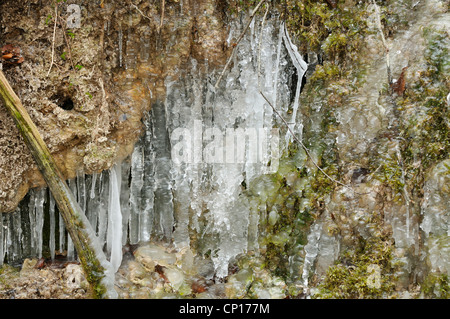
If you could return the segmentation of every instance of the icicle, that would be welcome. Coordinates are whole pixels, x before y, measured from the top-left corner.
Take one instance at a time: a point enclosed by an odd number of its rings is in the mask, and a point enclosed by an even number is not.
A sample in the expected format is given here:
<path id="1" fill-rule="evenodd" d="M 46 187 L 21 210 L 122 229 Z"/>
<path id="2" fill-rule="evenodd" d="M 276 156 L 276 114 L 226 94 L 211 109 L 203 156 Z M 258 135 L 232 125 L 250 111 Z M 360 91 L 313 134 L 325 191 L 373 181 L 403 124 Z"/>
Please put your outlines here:
<path id="1" fill-rule="evenodd" d="M 6 232 L 5 243 L 5 248 L 4 253 L 6 256 L 8 263 L 14 262 L 18 260 L 23 257 L 22 250 L 22 245 L 26 244 L 24 243 L 22 235 L 21 216 L 21 212 L 19 207 L 12 213 L 6 214 L 4 221 L 4 231 Z"/>
<path id="2" fill-rule="evenodd" d="M 290 123 L 292 123 L 291 129 L 295 132 L 296 130 L 295 126 L 299 104 L 300 94 L 302 82 L 303 77 L 307 69 L 307 63 L 303 59 L 299 53 L 297 48 L 292 42 L 290 38 L 284 22 L 283 22 L 281 26 L 282 35 L 286 48 L 291 60 L 295 67 L 297 72 L 297 86 L 296 90 L 292 116 Z M 286 135 L 287 140 L 286 143 L 287 144 L 291 141 L 292 137 L 290 135 L 289 130 Z"/>
<path id="3" fill-rule="evenodd" d="M 88 201 L 87 202 L 87 210 L 86 215 L 93 229 L 96 230 L 97 228 L 98 217 L 100 201 L 100 197 L 95 195 L 98 187 L 97 183 L 98 175 L 97 173 L 93 173 L 91 176 L 91 182 Z"/>
<path id="4" fill-rule="evenodd" d="M 36 240 L 35 240 L 37 236 L 36 233 L 37 228 L 36 226 L 36 222 L 35 203 L 36 205 L 35 192 L 37 192 L 33 189 L 34 190 L 30 190 L 29 194 L 30 194 L 28 206 L 28 211 L 30 226 L 30 254 L 34 256 L 36 256 L 37 251 L 36 250 Z"/>
<path id="5" fill-rule="evenodd" d="M 119 67 L 122 67 L 123 55 L 123 33 L 121 23 L 119 22 L 118 40 L 119 52 Z"/>
<path id="6" fill-rule="evenodd" d="M 310 275 L 313 270 L 314 265 L 314 261 L 315 261 L 319 252 L 319 243 L 321 235 L 322 229 L 322 223 L 318 222 L 312 226 L 309 234 L 307 238 L 308 243 L 306 244 L 304 249 L 305 251 L 305 256 L 302 276 L 304 288 L 306 289 L 308 288 L 309 280 Z"/>
<path id="7" fill-rule="evenodd" d="M 42 255 L 42 247 L 43 231 L 42 233 L 44 218 L 44 204 L 46 192 L 46 188 L 39 190 L 34 190 L 30 191 L 29 211 L 29 215 L 31 235 L 30 241 L 31 255 L 36 256 L 40 258 Z"/>
<path id="8" fill-rule="evenodd" d="M 122 162 L 121 166 L 121 170 L 122 174 L 120 177 L 121 181 L 120 194 L 120 201 L 122 217 L 122 228 L 123 232 L 122 237 L 122 245 L 125 245 L 127 243 L 128 235 L 128 223 L 130 215 L 130 191 L 129 180 L 131 172 L 131 162 L 127 160 Z"/>
<path id="9" fill-rule="evenodd" d="M 142 149 L 142 154 L 144 174 L 144 181 L 141 193 L 142 197 L 141 202 L 142 208 L 139 215 L 139 241 L 144 242 L 149 241 L 153 229 L 154 215 L 154 189 L 155 185 L 154 180 L 155 158 L 155 154 L 152 143 L 153 136 L 151 122 L 147 118 L 144 122 L 146 129 L 146 133 L 144 136 L 144 145 Z"/>
<path id="10" fill-rule="evenodd" d="M 49 203 L 49 210 L 50 230 L 49 247 L 52 261 L 55 257 L 55 230 L 56 226 L 55 219 L 55 201 L 51 193 L 49 193 L 50 200 Z"/>
<path id="11" fill-rule="evenodd" d="M 69 234 L 67 237 L 67 256 L 68 260 L 74 260 L 75 258 L 75 250 L 73 242 Z"/>
<path id="12" fill-rule="evenodd" d="M 107 249 L 110 254 L 110 261 L 114 271 L 117 271 L 120 266 L 122 259 L 122 219 L 120 203 L 120 192 L 121 170 L 121 164 L 117 164 L 109 170 L 110 182 L 109 196 L 108 217 Z"/>
<path id="13" fill-rule="evenodd" d="M 272 104 L 275 109 L 277 108 L 277 101 L 278 83 L 278 79 L 280 71 L 280 66 L 281 52 L 283 36 L 283 32 L 282 28 L 280 28 L 279 33 L 279 35 L 277 47 L 277 51 L 274 74 L 275 76 L 273 84 Z"/>
<path id="14" fill-rule="evenodd" d="M 154 179 L 155 184 L 154 199 L 154 211 L 156 223 L 159 227 L 155 229 L 158 235 L 168 239 L 172 237 L 173 221 L 173 201 L 170 168 L 171 170 L 170 148 L 168 132 L 165 105 L 161 102 L 156 102 L 152 107 L 153 138 L 152 145 L 155 150 Z M 153 204 L 149 202 L 145 203 L 145 210 L 153 208 Z"/>
<path id="15" fill-rule="evenodd" d="M 43 235 L 44 213 L 44 205 L 47 193 L 47 189 L 45 188 L 41 188 L 37 193 L 35 206 L 36 212 L 36 233 L 37 237 L 36 240 L 37 254 L 38 258 L 42 258 L 43 240 Z"/>
<path id="16" fill-rule="evenodd" d="M 104 243 L 106 240 L 106 236 L 108 219 L 107 215 L 108 209 L 109 187 L 109 182 L 107 178 L 107 172 L 102 172 L 100 176 L 101 185 L 99 197 L 100 201 L 98 209 L 98 237 L 101 243 Z"/>
<path id="17" fill-rule="evenodd" d="M 92 175 L 91 183 L 90 198 L 90 199 L 94 199 L 95 197 L 96 184 L 97 176 L 98 175 L 95 171 Z"/>
<path id="18" fill-rule="evenodd" d="M 136 145 L 131 158 L 131 174 L 130 197 L 130 203 L 129 228 L 129 238 L 131 244 L 135 244 L 139 242 L 139 235 L 140 229 L 139 220 L 140 212 L 142 211 L 141 202 L 141 192 L 143 187 L 144 181 L 144 168 L 143 151 L 141 143 L 138 142 Z"/>
<path id="19" fill-rule="evenodd" d="M 0 213 L 0 266 L 2 266 L 5 258 L 5 244 L 6 240 L 5 232 L 4 228 L 3 221 L 4 214 Z"/>
<path id="20" fill-rule="evenodd" d="M 60 213 L 59 216 L 59 252 L 61 255 L 64 251 L 65 247 L 65 228 L 63 219 Z"/>

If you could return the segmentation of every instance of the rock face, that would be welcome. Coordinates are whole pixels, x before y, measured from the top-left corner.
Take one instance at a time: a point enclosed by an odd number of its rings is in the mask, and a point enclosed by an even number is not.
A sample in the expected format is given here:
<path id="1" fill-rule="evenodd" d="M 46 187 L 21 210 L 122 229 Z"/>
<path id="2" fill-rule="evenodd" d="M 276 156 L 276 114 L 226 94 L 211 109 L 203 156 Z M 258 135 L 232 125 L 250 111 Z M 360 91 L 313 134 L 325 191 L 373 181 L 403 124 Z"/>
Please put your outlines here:
<path id="1" fill-rule="evenodd" d="M 165 93 L 164 78 L 169 75 L 174 78 L 190 56 L 194 56 L 200 64 L 211 66 L 223 64 L 227 50 L 220 2 L 204 0 L 186 3 L 176 1 L 167 3 L 164 9 L 145 1 L 139 1 L 132 4 L 117 2 L 99 4 L 86 1 L 65 1 L 57 6 L 45 5 L 38 1 L 1 2 L 0 7 L 0 43 L 11 43 L 20 48 L 25 61 L 19 66 L 4 66 L 5 74 L 38 128 L 64 175 L 68 178 L 73 178 L 79 170 L 89 173 L 98 172 L 111 167 L 114 163 L 130 154 L 141 132 L 142 124 L 141 119 L 150 108 L 152 101 L 163 98 Z M 8 212 L 13 210 L 31 187 L 43 186 L 44 182 L 10 117 L 4 108 L 0 105 L 0 212 Z"/>

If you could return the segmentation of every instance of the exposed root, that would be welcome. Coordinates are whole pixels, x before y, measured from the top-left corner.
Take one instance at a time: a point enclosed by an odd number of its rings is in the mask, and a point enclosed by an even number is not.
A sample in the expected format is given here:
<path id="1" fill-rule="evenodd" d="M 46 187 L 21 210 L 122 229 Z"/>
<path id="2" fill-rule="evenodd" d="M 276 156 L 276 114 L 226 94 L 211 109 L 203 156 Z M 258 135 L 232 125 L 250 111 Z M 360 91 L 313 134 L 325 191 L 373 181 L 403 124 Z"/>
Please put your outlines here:
<path id="1" fill-rule="evenodd" d="M 161 31 L 161 27 L 162 29 L 164 19 L 165 11 L 165 0 L 162 0 L 161 17 L 160 24 L 158 28 L 158 33 L 162 32 Z"/>
<path id="2" fill-rule="evenodd" d="M 52 45 L 51 63 L 47 74 L 47 78 L 49 75 L 51 70 L 54 63 L 54 55 L 56 31 L 57 22 L 58 18 L 58 14 L 57 9 L 58 11 L 58 7 L 59 6 L 55 5 L 55 18 L 53 34 Z"/>

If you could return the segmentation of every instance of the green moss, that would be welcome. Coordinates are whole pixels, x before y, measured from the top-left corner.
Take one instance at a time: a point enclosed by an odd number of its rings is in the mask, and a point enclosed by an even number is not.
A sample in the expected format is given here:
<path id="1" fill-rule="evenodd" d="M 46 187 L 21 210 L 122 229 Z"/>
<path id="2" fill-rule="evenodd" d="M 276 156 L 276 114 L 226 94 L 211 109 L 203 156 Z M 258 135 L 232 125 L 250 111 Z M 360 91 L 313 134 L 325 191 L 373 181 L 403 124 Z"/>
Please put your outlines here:
<path id="1" fill-rule="evenodd" d="M 0 269 L 0 290 L 6 290 L 10 288 L 10 281 L 20 276 L 20 269 L 7 264 L 4 264 Z"/>
<path id="2" fill-rule="evenodd" d="M 342 1 L 334 8 L 325 1 L 301 0 L 289 0 L 275 4 L 302 54 L 317 55 L 318 61 L 303 90 L 300 101 L 303 118 L 309 119 L 303 122 L 303 142 L 312 153 L 316 162 L 327 174 L 335 179 L 340 180 L 340 170 L 336 148 L 335 149 L 337 125 L 336 115 L 340 108 L 348 104 L 350 95 L 358 90 L 364 83 L 368 65 L 365 61 L 364 49 L 365 37 L 371 33 L 367 25 L 368 5 L 372 1 Z M 260 245 L 264 251 L 264 266 L 276 275 L 283 278 L 288 282 L 293 283 L 301 277 L 300 270 L 303 263 L 302 255 L 310 225 L 324 208 L 325 199 L 336 187 L 335 183 L 320 172 L 306 155 L 300 145 L 293 142 L 281 159 L 279 172 L 271 177 L 277 180 L 279 186 L 271 190 L 277 193 L 265 196 L 260 203 L 265 209 L 260 212 Z M 379 298 L 391 292 L 393 288 L 392 270 L 393 266 L 390 244 L 386 241 L 376 238 L 367 242 L 362 241 L 361 247 L 350 248 L 337 264 L 331 267 L 323 283 L 319 285 L 320 293 L 317 297 L 326 298 L 332 297 L 343 298 L 361 297 L 368 298 Z M 377 170 L 378 178 L 391 185 L 399 195 L 399 200 L 405 184 L 396 155 L 384 158 L 377 157 L 372 171 Z M 371 287 L 367 280 L 370 268 L 375 265 L 380 268 L 381 280 L 380 287 Z M 391 16 L 382 15 L 383 24 L 389 24 Z M 385 1 L 376 1 L 381 6 L 389 4 Z"/>
<path id="3" fill-rule="evenodd" d="M 424 293 L 425 297 L 431 298 L 448 299 L 450 298 L 450 282 L 449 278 L 447 274 L 437 274 L 433 273 L 428 275 L 421 287 L 421 291 Z"/>
<path id="4" fill-rule="evenodd" d="M 426 64 L 417 77 L 413 80 L 411 75 L 406 72 L 406 91 L 400 96 L 392 94 L 387 86 L 381 93 L 384 98 L 392 100 L 396 111 L 398 127 L 387 132 L 382 132 L 377 139 L 377 145 L 380 146 L 375 153 L 368 154 L 370 170 L 374 172 L 374 177 L 381 181 L 392 190 L 395 200 L 402 200 L 402 193 L 406 190 L 413 192 L 410 196 L 422 196 L 421 191 L 426 171 L 435 164 L 449 157 L 450 145 L 450 116 L 446 98 L 450 88 L 450 79 L 448 75 L 450 70 L 450 61 L 448 51 L 450 40 L 446 31 L 429 28 L 423 28 L 425 47 L 423 52 Z M 393 143 L 399 143 L 400 150 L 399 157 Z"/>
<path id="5" fill-rule="evenodd" d="M 416 80 L 409 82 L 403 96 L 397 97 L 395 101 L 399 111 L 399 134 L 401 138 L 401 153 L 403 160 L 405 178 L 410 189 L 420 189 L 419 185 L 423 184 L 426 171 L 438 162 L 448 158 L 450 149 L 450 116 L 446 98 L 450 88 L 450 80 L 449 76 L 450 62 L 448 51 L 450 44 L 448 32 L 431 28 L 424 28 L 423 35 L 426 45 L 424 52 L 426 65 Z M 399 172 L 394 163 L 385 169 L 387 177 L 394 176 L 390 179 L 390 183 L 393 188 L 403 187 L 398 181 Z"/>
<path id="6" fill-rule="evenodd" d="M 225 11 L 226 10 L 229 14 L 233 15 L 241 12 L 245 12 L 252 8 L 254 8 L 259 2 L 259 0 L 227 0 L 225 5 L 226 7 Z"/>
<path id="7" fill-rule="evenodd" d="M 334 8 L 329 5 L 324 1 L 302 0 L 295 0 L 293 1 L 286 1 L 285 16 L 287 25 L 292 34 L 297 38 L 301 49 L 304 53 L 309 52 L 314 52 L 324 54 L 324 60 L 340 66 L 346 66 L 359 59 L 357 49 L 361 44 L 367 31 L 367 25 L 366 4 L 360 1 L 351 5 L 340 3 Z"/>
<path id="8" fill-rule="evenodd" d="M 102 281 L 105 276 L 105 270 L 98 259 L 94 251 L 88 248 L 78 253 L 80 259 L 83 266 L 84 271 L 86 275 L 86 278 L 90 285 L 92 297 L 97 299 L 104 298 L 107 291 L 107 289 Z M 89 242 L 89 239 L 85 238 L 85 243 Z"/>
<path id="9" fill-rule="evenodd" d="M 313 298 L 324 299 L 331 298 L 335 299 L 339 298 L 348 299 L 360 299 L 385 298 L 394 292 L 394 287 L 392 271 L 395 266 L 392 261 L 392 247 L 388 242 L 375 238 L 368 241 L 360 240 L 360 246 L 355 250 L 350 250 L 344 253 L 337 263 L 327 270 L 325 277 L 317 287 L 318 291 Z"/>

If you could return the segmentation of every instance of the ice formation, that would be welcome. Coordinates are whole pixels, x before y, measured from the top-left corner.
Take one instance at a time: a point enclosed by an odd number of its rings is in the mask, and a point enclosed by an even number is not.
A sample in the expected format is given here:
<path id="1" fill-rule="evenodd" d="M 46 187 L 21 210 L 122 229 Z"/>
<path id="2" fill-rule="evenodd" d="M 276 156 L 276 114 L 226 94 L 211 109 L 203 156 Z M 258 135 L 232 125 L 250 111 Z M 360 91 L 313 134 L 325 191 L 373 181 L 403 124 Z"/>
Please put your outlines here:
<path id="1" fill-rule="evenodd" d="M 431 174 L 429 180 L 427 180 L 424 188 L 425 192 L 422 207 L 422 211 L 423 221 L 420 227 L 424 231 L 426 249 L 428 250 L 428 261 L 432 270 L 445 274 L 450 275 L 450 209 L 449 183 L 450 177 L 450 160 L 447 159 L 436 165 Z"/>
<path id="2" fill-rule="evenodd" d="M 257 212 L 251 210 L 247 198 L 240 196 L 243 182 L 247 184 L 256 176 L 276 171 L 278 157 L 286 139 L 280 139 L 278 129 L 273 129 L 279 121 L 260 93 L 262 91 L 295 128 L 302 124 L 296 122 L 301 81 L 307 66 L 290 40 L 283 24 L 266 23 L 261 30 L 261 23 L 254 21 L 240 44 L 231 67 L 225 74 L 217 90 L 213 87 L 218 71 L 207 72 L 192 58 L 191 68 L 176 79 L 166 78 L 167 99 L 153 103 L 150 115 L 144 120 L 145 132 L 137 143 L 131 156 L 107 171 L 89 176 L 80 171 L 69 184 L 101 243 L 115 271 L 120 265 L 123 244 L 147 242 L 153 239 L 172 241 L 179 247 L 190 246 L 191 231 L 196 233 L 197 248 L 203 253 L 210 252 L 219 277 L 226 276 L 229 259 L 257 245 Z M 19 260 L 22 255 L 42 257 L 42 246 L 49 247 L 51 256 L 66 250 L 69 257 L 76 258 L 72 242 L 65 232 L 62 220 L 57 218 L 54 200 L 47 189 L 30 191 L 28 199 L 28 207 L 19 207 L 16 213 L 2 216 L 0 255 L 11 261 Z M 243 25 L 236 23 L 231 27 L 230 35 L 240 35 Z M 289 104 L 294 93 L 295 100 L 292 118 L 287 117 Z M 49 242 L 43 243 L 43 225 L 50 230 Z M 128 67 L 132 67 L 122 55 L 121 40 L 119 39 L 120 60 L 124 59 Z M 44 209 L 49 210 L 49 220 L 44 220 Z"/>

